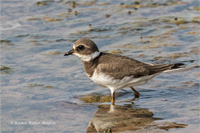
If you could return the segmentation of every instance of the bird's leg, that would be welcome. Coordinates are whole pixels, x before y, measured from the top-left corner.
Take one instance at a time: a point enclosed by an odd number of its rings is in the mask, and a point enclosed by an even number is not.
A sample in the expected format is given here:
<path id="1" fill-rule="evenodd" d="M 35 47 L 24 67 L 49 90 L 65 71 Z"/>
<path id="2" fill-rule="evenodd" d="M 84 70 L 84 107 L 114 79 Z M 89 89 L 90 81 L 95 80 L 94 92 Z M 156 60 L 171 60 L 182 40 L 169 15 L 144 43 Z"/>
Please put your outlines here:
<path id="1" fill-rule="evenodd" d="M 111 92 L 112 104 L 113 105 L 115 105 L 115 92 L 113 92 L 112 94 Z"/>
<path id="2" fill-rule="evenodd" d="M 129 87 L 134 91 L 135 95 L 135 98 L 139 98 L 140 93 L 137 91 L 132 87 Z"/>

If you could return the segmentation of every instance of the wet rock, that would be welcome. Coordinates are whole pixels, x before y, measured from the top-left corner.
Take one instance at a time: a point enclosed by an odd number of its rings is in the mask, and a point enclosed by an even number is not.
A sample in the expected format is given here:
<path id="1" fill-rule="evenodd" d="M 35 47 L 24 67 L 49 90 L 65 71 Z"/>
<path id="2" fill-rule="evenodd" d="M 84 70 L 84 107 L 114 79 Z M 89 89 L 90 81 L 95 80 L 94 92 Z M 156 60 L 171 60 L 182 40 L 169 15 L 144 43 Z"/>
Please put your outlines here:
<path id="1" fill-rule="evenodd" d="M 0 44 L 2 45 L 6 45 L 13 46 L 14 44 L 9 40 L 0 40 Z"/>
<path id="2" fill-rule="evenodd" d="M 132 8 L 137 9 L 143 7 L 143 5 L 138 5 L 140 4 L 135 5 L 129 4 L 121 4 L 120 7 L 123 8 Z"/>
<path id="3" fill-rule="evenodd" d="M 28 87 L 38 87 L 45 86 L 43 84 L 28 84 Z"/>
<path id="4" fill-rule="evenodd" d="M 135 57 L 146 57 L 148 56 L 144 54 L 140 54 Z"/>
<path id="5" fill-rule="evenodd" d="M 76 8 L 77 4 L 75 1 L 71 1 L 70 4 L 70 5 L 72 8 Z"/>
<path id="6" fill-rule="evenodd" d="M 35 39 L 33 41 L 37 40 L 38 39 L 43 39 L 48 36 L 41 34 L 32 34 L 34 35 L 30 35 L 29 38 L 30 39 Z"/>
<path id="7" fill-rule="evenodd" d="M 175 1 L 171 0 L 173 1 L 166 1 L 168 2 L 164 1 L 142 1 L 138 0 L 140 1 L 136 1 L 134 2 L 129 4 L 121 3 L 120 4 L 120 8 L 132 8 L 137 9 L 147 7 L 152 7 L 150 8 L 154 7 L 167 6 L 169 6 L 177 4 L 184 4 L 183 2 Z"/>
<path id="8" fill-rule="evenodd" d="M 191 53 L 200 54 L 200 49 L 197 47 L 192 47 L 190 51 Z"/>
<path id="9" fill-rule="evenodd" d="M 191 31 L 187 33 L 193 35 L 198 34 L 198 33 L 194 31 Z"/>
<path id="10" fill-rule="evenodd" d="M 181 25 L 177 27 L 179 28 L 177 29 L 187 29 L 187 27 L 183 25 Z"/>
<path id="11" fill-rule="evenodd" d="M 103 2 L 105 3 L 100 3 L 100 5 L 109 5 L 111 3 L 107 2 Z"/>
<path id="12" fill-rule="evenodd" d="M 62 19 L 56 18 L 48 17 L 43 17 L 40 19 L 48 22 L 56 22 L 64 20 Z"/>
<path id="13" fill-rule="evenodd" d="M 72 9 L 70 7 L 68 10 L 68 13 L 71 13 L 72 11 Z"/>
<path id="14" fill-rule="evenodd" d="M 43 88 L 55 88 L 52 86 L 46 86 Z"/>
<path id="15" fill-rule="evenodd" d="M 169 58 L 173 59 L 183 57 L 188 57 L 190 55 L 186 52 L 182 52 L 184 53 L 177 53 L 169 54 L 168 57 Z"/>
<path id="16" fill-rule="evenodd" d="M 38 42 L 34 42 L 32 45 L 40 46 L 41 45 L 45 45 L 43 44 Z"/>
<path id="17" fill-rule="evenodd" d="M 170 23 L 178 25 L 183 24 L 188 22 L 184 19 L 186 18 L 178 17 L 164 17 L 160 19 L 163 20 L 161 21 L 168 23 Z"/>
<path id="18" fill-rule="evenodd" d="M 174 31 L 175 32 L 178 30 L 174 29 L 169 29 L 171 30 L 167 30 L 163 33 L 161 34 L 164 35 L 172 35 Z"/>
<path id="19" fill-rule="evenodd" d="M 128 11 L 128 13 L 130 16 L 132 12 L 130 11 Z"/>
<path id="20" fill-rule="evenodd" d="M 14 71 L 9 67 L 1 65 L 0 66 L 0 70 L 2 74 L 8 74 Z"/>
<path id="21" fill-rule="evenodd" d="M 94 27 L 89 30 L 89 31 L 102 32 L 111 30 L 108 28 L 97 28 L 99 27 L 96 28 Z"/>
<path id="22" fill-rule="evenodd" d="M 198 87 L 199 89 L 200 85 L 199 83 L 194 83 L 190 86 L 193 87 Z"/>
<path id="23" fill-rule="evenodd" d="M 19 34 L 21 35 L 17 35 L 16 37 L 20 38 L 27 37 L 30 35 L 28 34 Z"/>
<path id="24" fill-rule="evenodd" d="M 185 81 L 187 82 L 183 82 L 183 84 L 190 84 L 194 81 Z"/>
<path id="25" fill-rule="evenodd" d="M 196 108 L 190 110 L 196 111 L 200 111 L 200 107 L 196 107 Z"/>
<path id="26" fill-rule="evenodd" d="M 80 98 L 78 98 L 86 103 L 101 103 L 110 102 L 111 100 L 111 96 L 109 95 L 104 95 L 96 93 L 91 95 L 86 95 Z"/>
<path id="27" fill-rule="evenodd" d="M 7 66 L 0 65 L 0 71 L 2 71 L 7 70 L 12 68 L 9 67 L 5 67 Z"/>
<path id="28" fill-rule="evenodd" d="M 69 16 L 69 14 L 65 13 L 60 13 L 62 14 L 58 14 L 57 16 L 65 18 L 68 18 Z"/>
<path id="29" fill-rule="evenodd" d="M 91 6 L 97 4 L 97 2 L 95 1 L 89 1 L 91 2 L 78 3 L 78 6 Z"/>
<path id="30" fill-rule="evenodd" d="M 59 39 L 55 40 L 55 42 L 60 42 L 67 41 L 67 39 Z"/>
<path id="31" fill-rule="evenodd" d="M 38 6 L 47 6 L 48 4 L 49 3 L 44 1 L 40 2 L 40 1 L 35 4 Z"/>
<path id="32" fill-rule="evenodd" d="M 175 122 L 169 123 L 171 122 L 164 122 L 162 123 L 160 124 L 162 125 L 158 125 L 155 127 L 168 131 L 169 129 L 176 128 L 184 128 L 189 125 L 185 124 L 179 124 Z"/>
<path id="33" fill-rule="evenodd" d="M 105 17 L 108 18 L 112 15 L 106 14 Z"/>
<path id="34" fill-rule="evenodd" d="M 60 18 L 56 18 L 48 16 L 43 16 L 45 17 L 31 17 L 26 19 L 29 21 L 33 21 L 40 20 L 50 22 L 56 22 L 64 20 Z M 61 17 L 68 17 L 68 14 L 59 14 L 56 16 Z"/>
<path id="35" fill-rule="evenodd" d="M 78 11 L 74 11 L 74 15 L 77 16 L 78 15 Z"/>
<path id="36" fill-rule="evenodd" d="M 30 40 L 29 42 L 37 43 L 39 41 L 35 40 Z"/>
<path id="37" fill-rule="evenodd" d="M 199 88 L 200 84 L 198 83 L 196 83 L 192 81 L 187 81 L 182 83 L 184 87 L 186 87 L 190 89 L 191 88 Z"/>
<path id="38" fill-rule="evenodd" d="M 41 20 L 39 19 L 41 18 L 34 17 L 30 17 L 26 19 L 29 21 Z"/>
<path id="39" fill-rule="evenodd" d="M 199 11 L 200 11 L 200 7 L 198 6 L 196 6 L 192 9 Z"/>
<path id="40" fill-rule="evenodd" d="M 51 2 L 55 2 L 52 0 L 46 0 L 44 1 L 39 1 L 35 3 L 37 7 L 38 6 L 48 6 Z"/>
<path id="41" fill-rule="evenodd" d="M 186 21 L 184 18 L 178 18 L 176 17 L 174 21 L 171 22 L 174 23 L 177 25 L 183 24 L 187 22 Z"/>
<path id="42" fill-rule="evenodd" d="M 170 60 L 171 59 L 182 58 L 183 57 L 187 57 L 190 55 L 186 52 L 182 52 L 184 53 L 174 53 L 161 56 L 158 56 L 154 57 L 154 61 L 158 61 L 163 63 Z"/>
<path id="43" fill-rule="evenodd" d="M 86 103 L 104 103 L 111 102 L 111 98 L 110 93 L 108 94 L 102 95 L 104 94 L 96 93 L 91 93 L 93 94 L 84 95 L 78 98 L 79 99 L 85 102 Z M 115 97 L 120 97 L 130 93 L 131 92 L 125 91 L 121 92 L 117 92 L 115 93 Z"/>
<path id="44" fill-rule="evenodd" d="M 196 17 L 193 17 L 192 20 L 193 23 L 200 23 L 200 16 Z"/>

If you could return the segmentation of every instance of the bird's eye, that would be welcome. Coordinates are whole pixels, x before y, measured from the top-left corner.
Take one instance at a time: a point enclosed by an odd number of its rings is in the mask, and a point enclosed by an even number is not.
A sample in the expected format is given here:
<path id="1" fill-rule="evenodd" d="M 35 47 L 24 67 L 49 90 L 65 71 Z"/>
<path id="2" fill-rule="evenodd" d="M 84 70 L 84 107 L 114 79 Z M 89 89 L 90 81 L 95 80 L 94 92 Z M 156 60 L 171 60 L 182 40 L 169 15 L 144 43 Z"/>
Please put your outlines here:
<path id="1" fill-rule="evenodd" d="M 76 48 L 79 50 L 83 50 L 85 47 L 82 45 L 80 45 Z"/>

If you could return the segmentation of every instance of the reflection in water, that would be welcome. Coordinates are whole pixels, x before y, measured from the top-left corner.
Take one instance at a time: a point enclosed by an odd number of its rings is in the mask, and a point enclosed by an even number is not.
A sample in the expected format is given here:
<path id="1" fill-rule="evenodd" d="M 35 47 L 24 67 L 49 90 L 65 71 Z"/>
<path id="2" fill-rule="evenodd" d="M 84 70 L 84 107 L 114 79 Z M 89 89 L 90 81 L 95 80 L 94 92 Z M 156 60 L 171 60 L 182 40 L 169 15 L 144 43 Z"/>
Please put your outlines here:
<path id="1" fill-rule="evenodd" d="M 94 116 L 91 120 L 87 129 L 87 132 L 121 132 L 125 131 L 142 130 L 150 130 L 151 128 L 158 129 L 168 130 L 172 128 L 183 128 L 188 125 L 184 124 L 181 124 L 166 122 L 160 124 L 153 122 L 156 120 L 161 120 L 161 118 L 156 118 L 152 116 L 154 115 L 152 112 L 145 108 L 141 108 L 131 105 L 127 105 L 123 106 L 119 105 L 99 105 L 97 111 L 94 115 Z"/>
<path id="2" fill-rule="evenodd" d="M 114 131 L 119 131 L 117 132 L 132 130 L 137 130 L 151 123 L 156 120 L 160 120 L 162 119 L 153 117 L 154 114 L 148 110 L 149 109 L 134 107 L 133 109 L 132 105 L 121 106 L 119 105 L 98 105 L 99 108 L 90 122 L 89 126 L 88 127 L 87 132 L 96 132 L 109 131 L 109 130 L 113 132 Z"/>

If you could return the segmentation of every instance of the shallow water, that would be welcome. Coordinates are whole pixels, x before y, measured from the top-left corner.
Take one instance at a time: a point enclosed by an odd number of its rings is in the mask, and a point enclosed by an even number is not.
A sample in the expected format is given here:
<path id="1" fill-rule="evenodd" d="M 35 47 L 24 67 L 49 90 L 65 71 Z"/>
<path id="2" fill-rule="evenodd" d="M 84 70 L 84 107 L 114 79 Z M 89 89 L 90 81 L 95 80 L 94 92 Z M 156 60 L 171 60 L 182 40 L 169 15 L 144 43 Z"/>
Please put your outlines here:
<path id="1" fill-rule="evenodd" d="M 143 0 L 135 2 L 122 1 L 82 1 L 70 2 L 66 0 L 50 0 L 42 1 L 34 0 L 30 1 L 22 0 L 11 1 L 3 0 L 1 2 L 1 118 L 1 131 L 9 132 L 13 131 L 18 132 L 84 132 L 103 131 L 138 132 L 196 132 L 200 130 L 199 125 L 200 120 L 199 115 L 200 108 L 199 103 L 199 82 L 200 78 L 199 63 L 199 57 L 200 53 L 199 46 L 200 17 L 199 13 L 200 3 L 196 0 L 185 0 L 181 1 L 175 0 L 165 0 L 161 2 L 157 0 L 148 2 Z M 103 51 L 124 55 L 143 61 L 157 64 L 182 62 L 186 64 L 185 68 L 181 70 L 162 74 L 156 77 L 144 85 L 135 87 L 141 94 L 140 98 L 133 100 L 134 94 L 130 89 L 121 90 L 117 92 L 118 95 L 116 105 L 111 107 L 110 102 L 98 103 L 86 103 L 78 99 L 84 96 L 90 96 L 94 94 L 100 96 L 109 95 L 110 90 L 94 84 L 85 74 L 80 59 L 74 56 L 66 57 L 63 56 L 64 52 L 70 50 L 74 41 L 83 37 L 87 37 L 93 40 L 99 47 Z"/>

